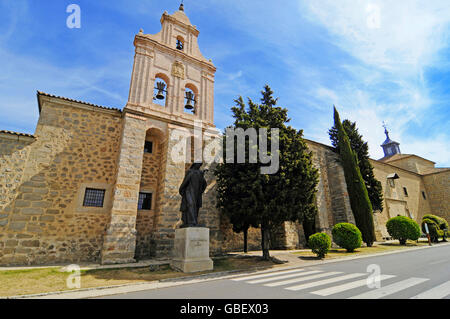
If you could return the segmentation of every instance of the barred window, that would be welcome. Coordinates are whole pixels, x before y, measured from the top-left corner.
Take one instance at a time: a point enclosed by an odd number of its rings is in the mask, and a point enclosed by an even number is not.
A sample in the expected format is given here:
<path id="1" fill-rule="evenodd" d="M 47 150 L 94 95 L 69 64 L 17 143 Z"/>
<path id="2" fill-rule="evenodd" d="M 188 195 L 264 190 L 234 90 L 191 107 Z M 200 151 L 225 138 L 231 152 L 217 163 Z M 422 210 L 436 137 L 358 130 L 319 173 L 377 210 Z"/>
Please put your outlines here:
<path id="1" fill-rule="evenodd" d="M 139 193 L 138 210 L 151 210 L 152 204 L 152 193 L 145 193 L 141 192 Z"/>
<path id="2" fill-rule="evenodd" d="M 153 142 L 149 141 L 145 141 L 144 152 L 147 153 L 153 153 Z"/>
<path id="3" fill-rule="evenodd" d="M 100 189 L 86 188 L 83 204 L 83 206 L 88 207 L 103 207 L 105 191 L 104 189 Z"/>

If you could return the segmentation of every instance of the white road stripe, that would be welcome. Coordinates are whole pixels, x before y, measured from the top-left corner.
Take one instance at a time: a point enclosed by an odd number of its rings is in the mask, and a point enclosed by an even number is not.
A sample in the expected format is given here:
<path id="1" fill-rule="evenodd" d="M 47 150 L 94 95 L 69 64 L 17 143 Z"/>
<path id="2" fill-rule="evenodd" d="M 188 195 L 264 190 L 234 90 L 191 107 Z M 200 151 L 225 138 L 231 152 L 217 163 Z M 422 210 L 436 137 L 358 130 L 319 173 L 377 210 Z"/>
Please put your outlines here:
<path id="1" fill-rule="evenodd" d="M 326 273 L 321 273 L 321 274 L 304 277 L 296 278 L 288 280 L 275 282 L 273 283 L 266 284 L 263 286 L 273 287 L 290 284 L 293 283 L 305 281 L 316 279 L 330 276 L 338 274 L 340 274 L 343 272 L 328 272 Z"/>
<path id="2" fill-rule="evenodd" d="M 398 292 L 429 280 L 424 278 L 411 278 L 377 289 L 376 289 L 348 298 L 351 299 L 378 299 Z"/>
<path id="3" fill-rule="evenodd" d="M 242 277 L 232 279 L 230 280 L 236 281 L 240 281 L 252 279 L 261 278 L 265 277 L 278 275 L 283 274 L 298 272 L 304 271 L 304 269 L 294 269 L 296 270 L 292 270 L 275 272 L 266 273 L 258 275 L 254 275 L 250 276 Z"/>
<path id="4" fill-rule="evenodd" d="M 306 289 L 314 287 L 328 284 L 336 282 L 363 276 L 367 275 L 367 273 L 356 273 L 354 274 L 350 274 L 346 275 L 323 280 L 304 284 L 285 288 L 285 289 L 295 291 Z"/>
<path id="5" fill-rule="evenodd" d="M 440 299 L 444 298 L 449 295 L 450 295 L 450 281 L 446 282 L 433 288 L 411 298 L 412 299 Z"/>
<path id="6" fill-rule="evenodd" d="M 298 274 L 292 274 L 274 277 L 267 278 L 250 281 L 249 281 L 246 283 L 253 284 L 261 283 L 265 282 L 278 280 L 282 279 L 295 277 L 308 275 L 318 273 L 324 272 L 322 271 L 309 271 L 307 272 L 306 272 Z"/>
<path id="7" fill-rule="evenodd" d="M 322 296 L 327 296 L 338 293 L 342 292 L 359 287 L 366 286 L 367 284 L 367 278 L 365 279 L 340 285 L 312 292 L 310 293 Z M 379 277 L 379 281 L 395 277 L 394 275 L 382 275 L 380 276 Z"/>

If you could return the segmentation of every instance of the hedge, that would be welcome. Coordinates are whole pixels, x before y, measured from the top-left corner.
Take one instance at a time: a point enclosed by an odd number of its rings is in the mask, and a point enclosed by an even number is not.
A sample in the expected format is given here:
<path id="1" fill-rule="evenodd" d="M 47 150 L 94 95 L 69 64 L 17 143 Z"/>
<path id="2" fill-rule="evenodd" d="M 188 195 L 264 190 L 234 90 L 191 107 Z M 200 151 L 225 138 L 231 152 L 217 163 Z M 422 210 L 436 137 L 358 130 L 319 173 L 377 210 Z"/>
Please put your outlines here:
<path id="1" fill-rule="evenodd" d="M 405 216 L 398 216 L 388 220 L 387 225 L 386 223 L 387 230 L 390 236 L 395 239 L 398 239 L 401 245 L 406 245 L 406 240 L 418 240 L 421 234 L 420 228 L 417 222 L 412 219 Z"/>
<path id="2" fill-rule="evenodd" d="M 350 223 L 338 223 L 333 227 L 332 231 L 333 241 L 339 246 L 346 249 L 349 252 L 353 252 L 356 248 L 360 248 L 362 243 L 362 235 L 359 229 L 354 225 Z"/>
<path id="3" fill-rule="evenodd" d="M 325 233 L 317 233 L 315 234 L 310 236 L 308 242 L 309 246 L 312 250 L 312 252 L 316 254 L 319 258 L 324 258 L 325 256 L 328 252 L 331 247 L 331 240 L 330 236 Z"/>

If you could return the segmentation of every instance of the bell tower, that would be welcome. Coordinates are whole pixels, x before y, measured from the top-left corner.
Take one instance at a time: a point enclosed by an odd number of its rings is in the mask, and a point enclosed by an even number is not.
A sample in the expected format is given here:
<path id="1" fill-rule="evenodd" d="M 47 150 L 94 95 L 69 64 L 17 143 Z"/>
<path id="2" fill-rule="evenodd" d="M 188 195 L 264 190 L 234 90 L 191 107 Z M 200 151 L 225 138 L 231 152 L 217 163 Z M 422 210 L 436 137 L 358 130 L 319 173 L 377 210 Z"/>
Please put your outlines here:
<path id="1" fill-rule="evenodd" d="M 214 118 L 214 77 L 216 69 L 211 61 L 206 59 L 200 51 L 198 44 L 199 31 L 191 23 L 185 13 L 183 4 L 181 4 L 178 11 L 170 15 L 165 11 L 161 18 L 161 31 L 156 34 L 144 34 L 142 30 L 136 36 L 134 41 L 135 49 L 135 55 L 128 102 L 126 106 L 128 110 L 146 114 L 156 117 L 164 121 L 177 122 L 181 125 L 188 125 L 195 120 L 200 120 L 206 125 L 213 126 Z"/>
<path id="2" fill-rule="evenodd" d="M 214 78 L 216 69 L 212 62 L 201 54 L 198 44 L 199 32 L 186 15 L 182 4 L 177 11 L 170 15 L 165 11 L 161 18 L 161 31 L 156 34 L 144 34 L 142 29 L 134 38 L 135 54 L 128 101 L 123 111 L 120 150 L 117 160 L 117 169 L 109 223 L 104 236 L 101 260 L 103 264 L 135 262 L 135 260 L 154 256 L 169 257 L 173 251 L 175 228 L 181 217 L 178 189 L 184 177 L 186 164 L 173 158 L 173 151 L 180 142 L 175 136 L 181 129 L 193 137 L 197 123 L 201 123 L 201 134 L 206 137 L 210 130 L 215 130 L 214 121 Z M 190 150 L 186 144 L 186 154 L 194 153 L 192 147 L 193 142 L 189 144 Z"/>
<path id="3" fill-rule="evenodd" d="M 384 123 L 383 126 L 385 129 L 386 140 L 385 140 L 381 146 L 383 149 L 384 153 L 384 157 L 390 157 L 396 154 L 401 154 L 400 147 L 399 148 L 400 143 L 397 142 L 390 139 L 388 129 L 387 131 L 387 127 Z"/>

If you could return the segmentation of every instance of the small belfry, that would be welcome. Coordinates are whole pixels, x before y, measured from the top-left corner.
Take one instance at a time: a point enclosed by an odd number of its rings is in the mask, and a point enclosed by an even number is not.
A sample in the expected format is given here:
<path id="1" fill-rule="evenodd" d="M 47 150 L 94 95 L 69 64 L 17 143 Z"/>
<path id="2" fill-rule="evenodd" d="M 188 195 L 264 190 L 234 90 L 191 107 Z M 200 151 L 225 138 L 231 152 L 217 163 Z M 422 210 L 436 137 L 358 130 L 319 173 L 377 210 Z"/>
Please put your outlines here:
<path id="1" fill-rule="evenodd" d="M 184 10 L 184 6 L 182 2 L 178 11 L 170 15 L 165 11 L 161 18 L 161 31 L 156 34 L 146 34 L 142 31 L 137 34 L 134 41 L 136 50 L 128 102 L 126 110 L 142 112 L 157 117 L 162 120 L 171 122 L 175 121 L 184 126 L 189 125 L 194 121 L 201 121 L 208 126 L 213 126 L 214 82 L 214 77 L 216 69 L 212 62 L 204 57 L 200 51 L 198 44 L 198 37 L 199 33 L 196 26 L 192 25 Z"/>
<path id="2" fill-rule="evenodd" d="M 396 154 L 401 154 L 400 147 L 399 148 L 400 143 L 397 142 L 390 139 L 386 124 L 383 121 L 383 126 L 385 129 L 386 139 L 381 146 L 383 149 L 384 153 L 384 157 L 390 157 Z"/>

